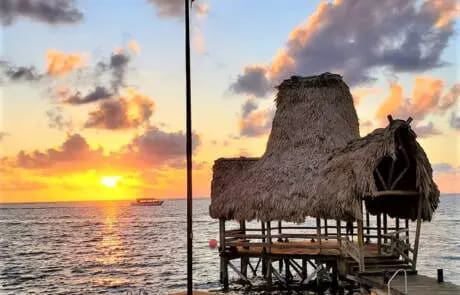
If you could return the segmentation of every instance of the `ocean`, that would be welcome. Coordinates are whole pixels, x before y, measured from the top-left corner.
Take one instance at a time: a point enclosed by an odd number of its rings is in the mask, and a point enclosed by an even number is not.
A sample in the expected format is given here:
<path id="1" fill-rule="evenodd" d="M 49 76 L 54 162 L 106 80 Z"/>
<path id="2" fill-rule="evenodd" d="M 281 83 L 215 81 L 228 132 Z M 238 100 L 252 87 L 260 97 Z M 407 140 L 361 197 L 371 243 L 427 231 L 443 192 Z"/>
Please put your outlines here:
<path id="1" fill-rule="evenodd" d="M 47 203 L 0 205 L 0 294 L 138 294 L 141 290 L 151 294 L 165 294 L 186 289 L 186 224 L 185 220 L 186 204 L 185 200 L 169 200 L 159 207 L 142 207 L 130 206 L 129 202 L 101 202 Z M 436 268 L 443 268 L 445 280 L 460 285 L 460 195 L 444 195 L 431 223 L 423 223 L 418 266 L 419 273 L 436 277 Z M 219 290 L 219 260 L 217 250 L 208 248 L 209 239 L 218 239 L 218 222 L 208 216 L 209 199 L 194 200 L 194 288 L 201 290 Z"/>

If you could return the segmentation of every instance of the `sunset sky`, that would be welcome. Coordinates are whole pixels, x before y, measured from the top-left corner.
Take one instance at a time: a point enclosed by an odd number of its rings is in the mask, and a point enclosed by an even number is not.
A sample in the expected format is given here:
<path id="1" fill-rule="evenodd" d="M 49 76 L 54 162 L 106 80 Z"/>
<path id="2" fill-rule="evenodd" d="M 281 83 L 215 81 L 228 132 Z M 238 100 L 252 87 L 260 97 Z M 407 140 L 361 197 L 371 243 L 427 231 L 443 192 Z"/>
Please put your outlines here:
<path id="1" fill-rule="evenodd" d="M 124 199 L 152 196 L 163 198 L 182 198 L 185 194 L 185 103 L 183 0 L 3 0 L 0 13 L 1 28 L 0 87 L 0 202 L 25 202 Z M 274 87 L 290 75 L 311 75 L 328 71 L 342 74 L 351 89 L 360 120 L 362 135 L 386 124 L 386 114 L 404 118 L 411 116 L 415 119 L 412 125 L 433 166 L 437 183 L 443 193 L 460 192 L 460 111 L 457 100 L 460 93 L 459 68 L 459 3 L 455 0 L 351 0 L 321 1 L 299 0 L 198 0 L 194 2 L 192 21 L 192 67 L 194 151 L 194 196 L 208 197 L 213 161 L 219 157 L 244 156 L 260 156 L 264 151 L 274 112 Z"/>

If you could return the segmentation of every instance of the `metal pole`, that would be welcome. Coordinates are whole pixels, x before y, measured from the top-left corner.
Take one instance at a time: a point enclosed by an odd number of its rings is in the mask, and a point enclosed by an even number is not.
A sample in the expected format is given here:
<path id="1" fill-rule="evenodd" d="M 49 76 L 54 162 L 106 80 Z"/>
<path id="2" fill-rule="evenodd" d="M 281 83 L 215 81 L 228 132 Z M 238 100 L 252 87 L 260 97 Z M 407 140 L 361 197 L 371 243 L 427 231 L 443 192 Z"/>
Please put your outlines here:
<path id="1" fill-rule="evenodd" d="M 185 31 L 186 77 L 186 145 L 187 179 L 187 295 L 193 295 L 192 252 L 193 235 L 192 224 L 192 136 L 191 101 L 191 86 L 190 53 L 190 11 L 189 0 L 185 0 Z"/>

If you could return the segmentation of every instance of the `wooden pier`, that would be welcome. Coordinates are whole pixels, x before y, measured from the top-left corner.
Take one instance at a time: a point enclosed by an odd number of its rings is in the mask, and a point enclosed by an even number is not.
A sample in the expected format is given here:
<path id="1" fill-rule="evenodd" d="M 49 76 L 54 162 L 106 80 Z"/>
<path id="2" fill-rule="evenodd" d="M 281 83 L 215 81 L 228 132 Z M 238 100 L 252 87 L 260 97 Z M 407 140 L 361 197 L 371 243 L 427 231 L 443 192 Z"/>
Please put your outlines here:
<path id="1" fill-rule="evenodd" d="M 405 293 L 405 279 L 403 275 L 399 275 L 390 283 L 390 291 L 391 295 L 401 295 L 406 294 L 413 295 L 449 295 L 460 294 L 460 286 L 454 284 L 449 282 L 444 282 L 438 283 L 437 279 L 422 275 L 414 274 L 407 276 L 407 293 Z M 383 277 L 371 276 L 363 276 L 358 279 L 361 284 L 378 289 L 387 294 L 387 284 L 383 282 Z"/>

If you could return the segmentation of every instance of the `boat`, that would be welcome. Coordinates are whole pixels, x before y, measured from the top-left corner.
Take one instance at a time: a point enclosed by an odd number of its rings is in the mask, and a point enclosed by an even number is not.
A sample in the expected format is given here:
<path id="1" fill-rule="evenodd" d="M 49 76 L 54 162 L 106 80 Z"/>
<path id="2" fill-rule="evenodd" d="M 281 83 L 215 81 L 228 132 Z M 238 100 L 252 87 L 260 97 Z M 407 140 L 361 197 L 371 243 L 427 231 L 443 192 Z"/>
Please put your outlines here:
<path id="1" fill-rule="evenodd" d="M 136 206 L 160 206 L 162 205 L 164 201 L 153 198 L 138 198 L 135 203 L 134 201 L 131 205 Z"/>

